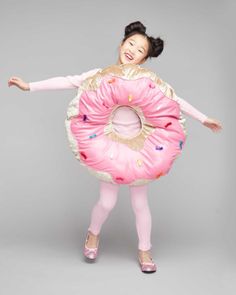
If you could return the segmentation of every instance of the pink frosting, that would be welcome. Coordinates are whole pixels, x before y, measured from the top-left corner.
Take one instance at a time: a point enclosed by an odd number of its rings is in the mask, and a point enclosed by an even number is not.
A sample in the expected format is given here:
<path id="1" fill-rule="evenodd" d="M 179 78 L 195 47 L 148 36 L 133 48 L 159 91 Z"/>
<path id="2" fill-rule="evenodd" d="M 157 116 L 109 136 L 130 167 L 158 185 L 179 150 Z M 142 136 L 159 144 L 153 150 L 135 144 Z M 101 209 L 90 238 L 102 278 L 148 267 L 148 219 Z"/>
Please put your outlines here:
<path id="1" fill-rule="evenodd" d="M 81 95 L 78 99 L 78 115 L 70 118 L 70 129 L 74 139 L 77 143 L 81 161 L 87 166 L 92 168 L 96 171 L 100 171 L 108 173 L 115 183 L 124 184 L 130 184 L 139 179 L 144 179 L 153 180 L 157 178 L 161 175 L 165 175 L 170 169 L 174 160 L 181 152 L 182 147 L 185 143 L 185 135 L 182 127 L 179 121 L 180 117 L 180 111 L 179 104 L 175 101 L 165 96 L 157 85 L 153 87 L 152 81 L 148 78 L 144 77 L 137 80 L 127 80 L 116 77 L 114 83 L 109 83 L 110 77 L 105 75 L 97 91 L 83 91 Z M 139 122 L 137 121 L 135 113 L 131 110 L 132 106 L 140 108 L 146 121 L 156 128 L 148 135 L 142 148 L 137 151 L 122 142 L 112 140 L 104 133 L 104 129 L 108 122 L 113 108 L 116 106 L 128 106 L 117 111 L 113 121 L 116 125 L 117 120 L 121 120 L 115 128 L 118 126 L 119 131 L 131 134 L 124 129 L 124 124 L 133 131 L 138 132 L 140 127 Z M 132 100 L 129 100 L 130 94 L 132 94 Z"/>

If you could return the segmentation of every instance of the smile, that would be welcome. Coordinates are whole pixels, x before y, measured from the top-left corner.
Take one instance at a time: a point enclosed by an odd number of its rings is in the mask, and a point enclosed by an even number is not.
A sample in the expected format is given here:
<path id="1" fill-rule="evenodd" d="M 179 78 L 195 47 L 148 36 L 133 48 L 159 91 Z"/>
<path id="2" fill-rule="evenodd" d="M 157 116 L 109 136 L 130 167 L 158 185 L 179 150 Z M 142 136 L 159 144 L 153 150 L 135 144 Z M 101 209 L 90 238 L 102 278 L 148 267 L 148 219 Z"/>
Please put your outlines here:
<path id="1" fill-rule="evenodd" d="M 130 54 L 126 53 L 125 52 L 125 56 L 130 60 L 133 60 L 133 58 Z"/>

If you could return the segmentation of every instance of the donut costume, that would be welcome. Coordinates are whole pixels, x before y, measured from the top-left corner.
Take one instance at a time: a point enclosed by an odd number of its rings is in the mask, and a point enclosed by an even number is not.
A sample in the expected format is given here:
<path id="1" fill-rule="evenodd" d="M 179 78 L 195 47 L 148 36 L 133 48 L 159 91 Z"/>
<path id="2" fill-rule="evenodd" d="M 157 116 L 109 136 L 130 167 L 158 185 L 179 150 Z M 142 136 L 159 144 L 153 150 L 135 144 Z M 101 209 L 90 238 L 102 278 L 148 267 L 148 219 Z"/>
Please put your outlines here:
<path id="1" fill-rule="evenodd" d="M 122 64 L 120 65 L 113 65 L 101 70 L 81 83 L 76 96 L 69 104 L 65 122 L 69 143 L 76 158 L 94 175 L 101 180 L 119 184 L 140 185 L 151 182 L 168 173 L 174 161 L 181 153 L 185 143 L 187 134 L 184 121 L 179 104 L 176 100 L 176 95 L 172 87 L 151 71 L 134 64 Z M 131 136 L 124 133 L 117 132 L 115 124 L 116 112 L 122 107 L 134 112 L 139 119 L 141 128 Z"/>
<path id="2" fill-rule="evenodd" d="M 63 76 L 55 77 L 44 80 L 29 83 L 30 91 L 66 89 L 77 89 L 77 94 L 68 107 L 65 123 L 69 144 L 75 156 L 90 172 L 101 180 L 108 182 L 120 184 L 128 184 L 136 186 L 155 180 L 168 173 L 174 161 L 182 151 L 185 143 L 187 134 L 185 126 L 186 119 L 182 117 L 182 112 L 202 122 L 208 117 L 183 99 L 177 96 L 172 87 L 151 71 L 134 64 L 111 65 L 105 69 L 96 68 L 78 75 Z"/>

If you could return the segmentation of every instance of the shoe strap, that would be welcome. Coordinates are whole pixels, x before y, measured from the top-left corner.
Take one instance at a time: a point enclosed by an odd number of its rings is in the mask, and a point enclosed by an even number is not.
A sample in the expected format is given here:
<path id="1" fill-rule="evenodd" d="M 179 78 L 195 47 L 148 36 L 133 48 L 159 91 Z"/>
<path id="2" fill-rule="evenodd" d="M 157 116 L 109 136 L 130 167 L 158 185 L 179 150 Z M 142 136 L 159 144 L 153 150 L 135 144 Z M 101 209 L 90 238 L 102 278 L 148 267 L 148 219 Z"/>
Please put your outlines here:
<path id="1" fill-rule="evenodd" d="M 99 239 L 100 241 L 99 236 L 97 242 L 97 247 L 93 248 L 90 248 L 86 246 L 87 243 L 89 238 L 89 232 L 87 232 L 86 240 L 85 245 L 85 247 L 88 249 L 97 249 L 99 245 Z"/>

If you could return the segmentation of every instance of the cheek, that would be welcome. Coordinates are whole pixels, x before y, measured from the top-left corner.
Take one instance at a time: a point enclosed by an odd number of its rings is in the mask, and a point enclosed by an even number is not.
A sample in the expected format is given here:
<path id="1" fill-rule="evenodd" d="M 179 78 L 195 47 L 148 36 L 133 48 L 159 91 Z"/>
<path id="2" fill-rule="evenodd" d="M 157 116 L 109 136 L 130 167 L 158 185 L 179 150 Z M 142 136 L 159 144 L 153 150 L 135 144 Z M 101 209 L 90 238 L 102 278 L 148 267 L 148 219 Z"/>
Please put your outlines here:
<path id="1" fill-rule="evenodd" d="M 142 54 L 140 58 L 140 60 L 143 60 L 146 56 L 146 54 Z"/>
<path id="2" fill-rule="evenodd" d="M 127 48 L 123 47 L 122 47 L 120 51 L 121 54 L 127 51 Z"/>
<path id="3" fill-rule="evenodd" d="M 138 61 L 141 61 L 143 59 L 143 55 L 139 55 L 137 58 Z"/>

